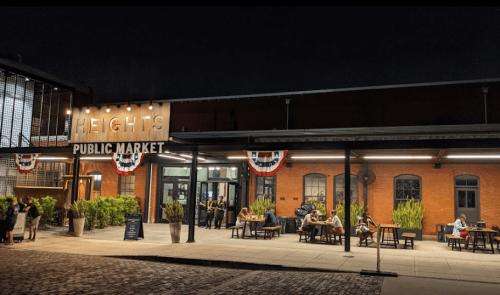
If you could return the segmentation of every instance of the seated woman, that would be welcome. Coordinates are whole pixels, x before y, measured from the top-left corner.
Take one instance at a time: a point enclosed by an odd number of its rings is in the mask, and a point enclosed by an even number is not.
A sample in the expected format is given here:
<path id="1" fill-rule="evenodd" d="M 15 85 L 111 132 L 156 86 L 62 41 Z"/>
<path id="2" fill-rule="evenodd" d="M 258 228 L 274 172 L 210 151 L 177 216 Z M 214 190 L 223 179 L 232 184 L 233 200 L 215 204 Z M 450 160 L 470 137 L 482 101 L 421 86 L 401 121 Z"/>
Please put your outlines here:
<path id="1" fill-rule="evenodd" d="M 373 232 L 370 230 L 369 225 L 371 224 L 375 226 L 376 226 L 376 224 L 368 214 L 365 210 L 362 217 L 357 219 L 359 220 L 358 221 L 356 229 L 356 234 L 358 234 L 360 238 L 360 242 L 359 240 L 358 246 L 361 246 L 362 242 L 370 236 L 372 242 L 374 241 L 373 238 Z"/>
<path id="2" fill-rule="evenodd" d="M 466 230 L 467 226 L 465 222 L 466 218 L 465 214 L 461 214 L 454 223 L 453 233 L 452 234 L 453 236 L 465 238 L 465 244 L 467 248 L 468 242 L 469 244 L 470 237 L 469 233 Z"/>
<path id="3" fill-rule="evenodd" d="M 248 218 L 250 213 L 246 207 L 243 207 L 237 217 L 236 226 L 243 228 L 245 224 L 245 220 Z M 251 236 L 251 233 L 250 224 L 248 223 L 245 229 L 244 234 L 244 235 Z"/>
<path id="4" fill-rule="evenodd" d="M 343 234 L 344 232 L 343 226 L 339 218 L 336 214 L 337 213 L 336 210 L 332 210 L 331 212 L 331 216 L 326 220 L 326 223 L 329 225 L 328 230 L 328 234 L 331 235 L 335 233 L 338 233 Z"/>

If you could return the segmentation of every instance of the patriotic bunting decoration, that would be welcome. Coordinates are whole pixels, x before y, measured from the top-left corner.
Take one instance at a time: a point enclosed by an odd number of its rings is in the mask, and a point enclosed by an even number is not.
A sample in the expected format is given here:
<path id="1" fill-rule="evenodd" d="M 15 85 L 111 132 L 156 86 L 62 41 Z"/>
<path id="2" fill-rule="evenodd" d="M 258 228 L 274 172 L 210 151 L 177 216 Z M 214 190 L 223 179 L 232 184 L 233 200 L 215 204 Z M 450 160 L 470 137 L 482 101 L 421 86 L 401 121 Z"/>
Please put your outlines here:
<path id="1" fill-rule="evenodd" d="M 144 157 L 144 153 L 125 154 L 119 153 L 111 153 L 112 159 L 112 164 L 115 170 L 119 175 L 128 176 L 135 172 L 142 162 Z"/>
<path id="2" fill-rule="evenodd" d="M 252 170 L 256 175 L 261 176 L 272 176 L 276 174 L 283 164 L 287 153 L 287 151 L 244 151 L 247 157 L 247 161 Z"/>
<path id="3" fill-rule="evenodd" d="M 20 173 L 29 173 L 34 169 L 35 169 L 38 163 L 40 155 L 41 154 L 37 153 L 35 154 L 14 154 L 14 158 L 17 169 Z"/>

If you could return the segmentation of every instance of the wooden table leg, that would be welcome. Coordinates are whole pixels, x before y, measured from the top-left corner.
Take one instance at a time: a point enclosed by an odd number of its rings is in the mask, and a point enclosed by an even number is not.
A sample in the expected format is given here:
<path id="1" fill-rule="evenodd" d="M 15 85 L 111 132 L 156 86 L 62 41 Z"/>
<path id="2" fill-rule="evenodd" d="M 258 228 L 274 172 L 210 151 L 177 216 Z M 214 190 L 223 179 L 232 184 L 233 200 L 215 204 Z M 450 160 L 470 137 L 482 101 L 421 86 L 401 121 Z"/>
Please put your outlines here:
<path id="1" fill-rule="evenodd" d="M 244 239 L 245 229 L 246 231 L 247 222 L 245 221 L 242 234 L 242 239 Z"/>
<path id="2" fill-rule="evenodd" d="M 473 253 L 475 253 L 476 245 L 476 236 L 477 238 L 476 233 L 475 231 L 473 232 L 474 238 L 472 242 L 473 249 Z"/>
<path id="3" fill-rule="evenodd" d="M 397 229 L 393 228 L 392 229 L 393 239 L 395 248 L 397 249 L 397 245 L 396 241 L 397 237 L 397 231 L 394 231 Z"/>
<path id="4" fill-rule="evenodd" d="M 492 242 L 493 238 L 493 235 L 489 233 L 488 232 L 488 237 L 490 241 L 491 251 L 492 249 L 492 254 L 494 254 L 493 241 Z"/>

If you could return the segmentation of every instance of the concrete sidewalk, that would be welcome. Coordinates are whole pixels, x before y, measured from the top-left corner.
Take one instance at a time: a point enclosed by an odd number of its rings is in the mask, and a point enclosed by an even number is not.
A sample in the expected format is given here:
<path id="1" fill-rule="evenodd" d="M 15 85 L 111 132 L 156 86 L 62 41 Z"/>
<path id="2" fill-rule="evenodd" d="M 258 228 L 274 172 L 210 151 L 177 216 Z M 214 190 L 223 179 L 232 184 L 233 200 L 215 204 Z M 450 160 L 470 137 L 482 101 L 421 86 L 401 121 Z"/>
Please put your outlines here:
<path id="1" fill-rule="evenodd" d="M 196 261 L 210 261 L 215 264 L 224 262 L 243 263 L 267 266 L 289 267 L 297 270 L 310 271 L 321 269 L 326 271 L 353 272 L 376 269 L 376 249 L 374 244 L 368 247 L 357 247 L 355 237 L 351 241 L 351 252 L 344 252 L 344 247 L 340 245 L 311 244 L 298 241 L 298 234 L 284 234 L 271 240 L 255 239 L 241 239 L 231 238 L 231 230 L 210 230 L 197 227 L 195 233 L 195 243 L 186 243 L 188 228 L 183 225 L 180 244 L 171 244 L 168 224 L 144 224 L 145 239 L 123 241 L 124 227 L 111 227 L 91 232 L 85 232 L 83 237 L 78 238 L 67 235 L 67 229 L 55 228 L 39 231 L 36 242 L 17 243 L 9 249 L 18 250 L 33 250 L 66 253 L 107 256 L 154 257 L 169 259 Z M 481 285 L 481 290 L 494 290 L 497 295 L 500 290 L 500 255 L 496 254 L 477 252 L 473 254 L 471 250 L 453 251 L 444 243 L 428 241 L 415 241 L 415 249 L 403 249 L 401 244 L 398 249 L 386 247 L 381 248 L 381 271 L 398 273 L 398 278 L 385 278 L 384 283 L 383 294 L 388 294 L 396 288 L 416 288 L 421 295 L 423 288 L 447 286 L 447 293 L 452 293 L 455 289 L 457 294 L 464 294 L 462 284 L 473 287 Z M 407 291 L 398 294 L 413 294 Z"/>

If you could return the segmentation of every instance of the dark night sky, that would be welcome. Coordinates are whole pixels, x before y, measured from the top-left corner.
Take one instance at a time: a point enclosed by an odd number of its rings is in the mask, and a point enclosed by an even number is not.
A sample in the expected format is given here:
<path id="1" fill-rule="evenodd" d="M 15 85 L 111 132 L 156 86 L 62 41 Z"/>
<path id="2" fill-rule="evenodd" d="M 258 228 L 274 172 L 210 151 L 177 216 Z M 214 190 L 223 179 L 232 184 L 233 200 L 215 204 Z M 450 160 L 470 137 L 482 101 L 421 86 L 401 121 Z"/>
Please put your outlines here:
<path id="1" fill-rule="evenodd" d="M 0 57 L 22 55 L 22 63 L 69 81 L 86 84 L 94 88 L 96 102 L 124 101 L 235 95 L 428 82 L 493 78 L 500 78 L 500 8 L 472 7 L 391 8 L 289 7 L 142 7 L 1 7 L 0 12 L 1 27 L 0 42 Z"/>

